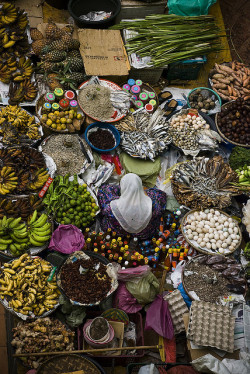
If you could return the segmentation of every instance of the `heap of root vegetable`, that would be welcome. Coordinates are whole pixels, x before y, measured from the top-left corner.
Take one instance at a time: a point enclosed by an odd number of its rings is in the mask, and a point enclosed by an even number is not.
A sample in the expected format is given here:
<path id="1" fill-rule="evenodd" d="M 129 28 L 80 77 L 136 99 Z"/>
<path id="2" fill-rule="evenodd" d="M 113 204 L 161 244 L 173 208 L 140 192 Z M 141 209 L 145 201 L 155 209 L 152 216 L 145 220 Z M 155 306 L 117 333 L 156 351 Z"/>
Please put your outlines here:
<path id="1" fill-rule="evenodd" d="M 215 64 L 214 69 L 210 73 L 210 77 L 213 84 L 212 88 L 219 94 L 222 99 L 226 101 L 235 100 L 239 97 L 243 97 L 245 101 L 250 98 L 250 68 L 242 63 L 238 62 L 232 62 L 225 64 Z"/>

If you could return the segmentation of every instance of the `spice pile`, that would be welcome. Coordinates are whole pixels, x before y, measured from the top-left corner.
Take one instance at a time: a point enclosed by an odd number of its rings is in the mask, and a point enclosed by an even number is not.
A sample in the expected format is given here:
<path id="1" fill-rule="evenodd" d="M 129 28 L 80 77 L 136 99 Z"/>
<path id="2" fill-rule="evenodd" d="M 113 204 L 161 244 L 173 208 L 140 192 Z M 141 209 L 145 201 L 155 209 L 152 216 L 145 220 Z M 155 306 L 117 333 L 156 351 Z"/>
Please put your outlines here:
<path id="1" fill-rule="evenodd" d="M 87 260 L 83 259 L 79 259 L 74 262 L 64 264 L 61 269 L 60 274 L 61 283 L 61 287 L 66 296 L 72 300 L 78 302 L 82 304 L 94 304 L 99 302 L 104 299 L 107 294 L 110 290 L 111 286 L 111 280 L 108 275 L 106 271 L 106 266 L 101 263 L 97 260 L 91 258 Z"/>
<path id="2" fill-rule="evenodd" d="M 67 174 L 71 175 L 80 173 L 84 166 L 86 159 L 82 151 L 80 144 L 81 139 L 76 135 L 68 135 L 51 135 L 42 145 L 42 150 L 52 158 L 56 164 L 57 170 L 57 174 L 64 176 Z"/>
<path id="3" fill-rule="evenodd" d="M 93 146 L 99 149 L 104 149 L 102 150 L 111 149 L 116 146 L 114 145 L 116 144 L 115 139 L 111 131 L 107 129 L 98 128 L 88 133 L 88 139 Z"/>
<path id="4" fill-rule="evenodd" d="M 114 113 L 114 109 L 111 102 L 110 97 L 111 92 L 109 88 L 101 85 L 95 84 L 89 84 L 80 89 L 78 96 L 78 101 L 80 106 L 84 112 L 88 115 L 93 118 L 99 119 L 101 121 L 107 121 L 111 118 Z"/>

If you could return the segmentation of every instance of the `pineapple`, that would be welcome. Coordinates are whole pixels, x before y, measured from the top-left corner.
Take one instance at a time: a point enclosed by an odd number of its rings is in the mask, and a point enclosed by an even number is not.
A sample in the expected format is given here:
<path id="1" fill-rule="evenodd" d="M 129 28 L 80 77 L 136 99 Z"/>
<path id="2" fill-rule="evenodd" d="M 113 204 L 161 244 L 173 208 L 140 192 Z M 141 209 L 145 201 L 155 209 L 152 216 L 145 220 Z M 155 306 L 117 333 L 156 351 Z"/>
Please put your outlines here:
<path id="1" fill-rule="evenodd" d="M 67 57 L 67 53 L 65 51 L 61 51 L 56 50 L 46 53 L 45 58 L 45 60 L 53 62 L 58 62 L 63 60 Z"/>
<path id="2" fill-rule="evenodd" d="M 84 67 L 82 58 L 77 58 L 67 57 L 62 63 L 63 65 L 73 72 L 80 72 L 84 70 Z"/>
<path id="3" fill-rule="evenodd" d="M 43 34 L 36 28 L 32 28 L 30 31 L 30 35 L 33 41 L 40 40 L 44 39 L 43 38 Z"/>
<path id="4" fill-rule="evenodd" d="M 41 51 L 45 46 L 47 42 L 46 39 L 39 39 L 41 40 L 37 40 L 32 43 L 32 47 L 33 51 L 35 54 L 36 55 L 40 55 Z"/>
<path id="5" fill-rule="evenodd" d="M 43 61 L 41 65 L 41 66 L 43 70 L 49 72 L 47 71 L 52 71 L 57 67 L 55 62 L 47 61 Z"/>
<path id="6" fill-rule="evenodd" d="M 46 37 L 48 39 L 57 40 L 55 39 L 61 38 L 64 33 L 52 20 L 49 20 L 48 24 L 45 31 Z"/>
<path id="7" fill-rule="evenodd" d="M 78 85 L 83 82 L 86 77 L 84 73 L 78 72 L 71 72 L 73 73 L 69 73 L 65 75 L 65 78 L 70 80 L 76 82 L 77 84 Z"/>
<path id="8" fill-rule="evenodd" d="M 69 25 L 64 26 L 61 30 L 64 32 L 68 33 L 72 35 L 74 31 L 74 26 L 71 24 L 67 24 Z"/>
<path id="9" fill-rule="evenodd" d="M 68 52 L 67 56 L 70 57 L 78 58 L 82 58 L 79 50 L 76 50 L 75 49 L 68 51 Z"/>
<path id="10" fill-rule="evenodd" d="M 67 45 L 61 40 L 54 40 L 48 45 L 43 48 L 41 52 L 45 54 L 48 52 L 56 50 L 61 51 L 66 51 L 67 49 Z"/>
<path id="11" fill-rule="evenodd" d="M 47 85 L 48 85 L 50 90 L 53 91 L 56 89 L 54 88 L 63 88 L 63 87 L 60 83 L 60 81 L 57 74 L 49 74 L 47 80 L 46 79 Z"/>
<path id="12" fill-rule="evenodd" d="M 80 44 L 79 40 L 75 39 L 71 39 L 70 43 L 68 43 L 68 49 L 70 50 L 74 49 L 78 50 L 80 48 Z"/>

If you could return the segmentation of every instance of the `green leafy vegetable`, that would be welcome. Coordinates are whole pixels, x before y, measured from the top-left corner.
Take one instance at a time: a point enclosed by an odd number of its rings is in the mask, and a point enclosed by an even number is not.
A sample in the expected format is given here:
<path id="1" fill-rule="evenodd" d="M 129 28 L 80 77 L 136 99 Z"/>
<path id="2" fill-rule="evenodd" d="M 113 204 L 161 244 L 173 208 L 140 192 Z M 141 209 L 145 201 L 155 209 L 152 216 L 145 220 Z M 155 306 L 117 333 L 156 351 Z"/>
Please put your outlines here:
<path id="1" fill-rule="evenodd" d="M 229 163 L 231 167 L 235 170 L 245 165 L 250 166 L 250 149 L 248 149 L 241 147 L 236 146 L 232 151 L 232 152 L 229 159 Z"/>

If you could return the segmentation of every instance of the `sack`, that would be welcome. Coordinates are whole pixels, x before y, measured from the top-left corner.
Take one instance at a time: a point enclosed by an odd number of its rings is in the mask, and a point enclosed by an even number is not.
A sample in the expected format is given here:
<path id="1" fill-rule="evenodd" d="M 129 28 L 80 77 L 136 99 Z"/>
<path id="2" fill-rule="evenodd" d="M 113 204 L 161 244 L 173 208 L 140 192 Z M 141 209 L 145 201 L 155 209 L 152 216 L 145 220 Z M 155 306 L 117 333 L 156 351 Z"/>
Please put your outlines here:
<path id="1" fill-rule="evenodd" d="M 131 294 L 127 289 L 124 282 L 120 282 L 117 290 L 115 295 L 114 306 L 115 308 L 119 308 L 127 313 L 136 313 L 142 309 L 142 306 L 138 304 L 137 300 Z"/>
<path id="2" fill-rule="evenodd" d="M 183 16 L 194 16 L 207 15 L 209 10 L 210 6 L 216 3 L 216 0 L 188 0 L 190 1 L 184 0 L 168 0 L 168 4 L 169 14 L 173 14 Z"/>
<path id="3" fill-rule="evenodd" d="M 126 284 L 126 286 L 127 290 L 137 299 L 138 303 L 144 305 L 150 303 L 154 300 L 156 296 L 159 292 L 159 282 L 155 276 L 150 272 L 145 276 L 137 281 L 139 282 L 129 281 Z"/>
<path id="4" fill-rule="evenodd" d="M 79 230 L 76 226 L 69 224 L 71 225 L 61 225 L 53 232 L 51 240 L 49 245 L 49 249 L 57 251 L 66 254 L 70 254 L 76 251 L 78 251 L 82 250 L 85 244 L 84 236 L 83 235 L 80 229 Z"/>
<path id="5" fill-rule="evenodd" d="M 153 329 L 157 334 L 165 338 L 170 339 L 174 338 L 174 330 L 171 315 L 169 310 L 167 301 L 165 301 L 162 295 L 158 295 L 151 305 L 147 311 L 145 327 L 145 330 Z"/>

